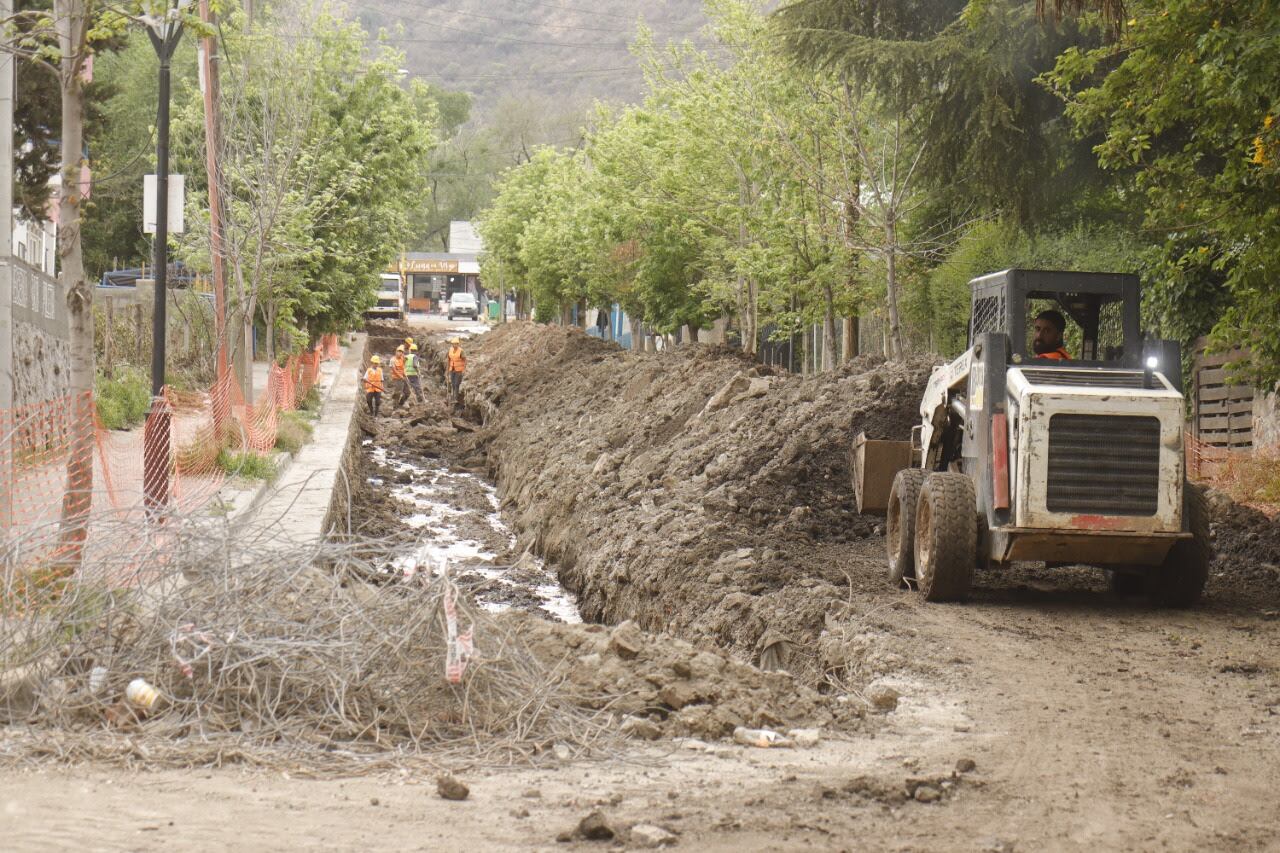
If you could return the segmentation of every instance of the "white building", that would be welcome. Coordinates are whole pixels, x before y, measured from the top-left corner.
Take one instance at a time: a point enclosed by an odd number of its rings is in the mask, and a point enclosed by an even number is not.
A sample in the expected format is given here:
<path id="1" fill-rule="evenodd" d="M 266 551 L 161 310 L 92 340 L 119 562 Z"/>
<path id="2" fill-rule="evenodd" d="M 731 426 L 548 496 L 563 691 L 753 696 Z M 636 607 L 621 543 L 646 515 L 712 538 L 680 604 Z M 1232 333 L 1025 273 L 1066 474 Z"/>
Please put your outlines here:
<path id="1" fill-rule="evenodd" d="M 17 209 L 14 209 L 12 250 L 15 257 L 49 276 L 56 276 L 56 251 L 57 227 L 55 223 L 48 221 L 32 221 L 21 218 Z"/>

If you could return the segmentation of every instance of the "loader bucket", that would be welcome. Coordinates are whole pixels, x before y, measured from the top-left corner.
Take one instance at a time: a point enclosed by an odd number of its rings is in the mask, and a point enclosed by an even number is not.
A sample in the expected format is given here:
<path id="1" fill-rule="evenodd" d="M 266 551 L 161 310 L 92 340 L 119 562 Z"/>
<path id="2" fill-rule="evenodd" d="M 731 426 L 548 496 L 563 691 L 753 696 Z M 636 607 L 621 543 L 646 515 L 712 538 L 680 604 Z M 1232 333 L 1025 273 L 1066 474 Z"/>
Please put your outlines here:
<path id="1" fill-rule="evenodd" d="M 850 462 L 854 490 L 859 513 L 881 513 L 886 510 L 892 482 L 897 472 L 911 466 L 912 454 L 910 441 L 893 441 L 868 439 L 865 433 L 858 433 L 851 447 Z"/>

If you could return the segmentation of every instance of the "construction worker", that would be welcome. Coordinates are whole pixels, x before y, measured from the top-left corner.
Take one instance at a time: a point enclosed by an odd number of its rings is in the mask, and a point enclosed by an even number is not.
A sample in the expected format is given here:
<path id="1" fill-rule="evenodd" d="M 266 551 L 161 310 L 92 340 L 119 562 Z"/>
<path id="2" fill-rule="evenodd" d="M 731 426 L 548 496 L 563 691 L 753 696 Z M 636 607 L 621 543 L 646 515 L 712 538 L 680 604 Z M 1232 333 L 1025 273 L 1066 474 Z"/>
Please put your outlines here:
<path id="1" fill-rule="evenodd" d="M 401 344 L 397 347 L 391 363 L 391 386 L 394 405 L 397 409 L 406 402 L 410 393 L 406 376 L 406 360 L 405 345 Z"/>
<path id="2" fill-rule="evenodd" d="M 408 384 L 414 396 L 419 403 L 425 402 L 421 386 L 417 353 L 417 345 L 410 343 L 405 363 L 405 371 Z"/>
<path id="3" fill-rule="evenodd" d="M 446 371 L 452 398 L 456 400 L 459 396 L 460 388 L 466 367 L 466 361 L 460 345 L 462 341 L 457 336 L 449 340 L 450 347 L 446 355 Z"/>
<path id="4" fill-rule="evenodd" d="M 1071 356 L 1064 346 L 1065 318 L 1061 313 L 1055 310 L 1040 311 L 1034 321 L 1034 331 L 1033 348 L 1037 358 L 1066 361 L 1071 360 Z"/>
<path id="5" fill-rule="evenodd" d="M 383 375 L 381 367 L 381 360 L 379 356 L 375 355 L 370 358 L 370 366 L 365 372 L 363 378 L 366 399 L 369 411 L 375 418 L 379 415 L 381 399 L 384 388 Z"/>

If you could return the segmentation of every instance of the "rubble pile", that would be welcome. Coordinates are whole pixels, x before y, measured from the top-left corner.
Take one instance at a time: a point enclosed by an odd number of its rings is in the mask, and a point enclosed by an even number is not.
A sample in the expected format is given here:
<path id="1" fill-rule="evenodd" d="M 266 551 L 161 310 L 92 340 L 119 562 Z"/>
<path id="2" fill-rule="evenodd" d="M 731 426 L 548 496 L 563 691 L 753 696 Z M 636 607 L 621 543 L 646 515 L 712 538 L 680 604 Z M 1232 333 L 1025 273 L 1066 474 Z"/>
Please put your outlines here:
<path id="1" fill-rule="evenodd" d="M 798 728 L 848 731 L 861 723 L 864 705 L 856 700 L 838 701 L 803 685 L 787 672 L 768 672 L 734 660 L 720 650 L 699 647 L 668 635 L 647 635 L 629 621 L 613 627 L 559 624 L 524 615 L 512 614 L 504 618 L 515 624 L 529 651 L 564 677 L 569 690 L 587 710 L 608 710 L 622 717 L 621 730 L 633 738 L 649 740 L 680 736 L 711 740 L 729 737 L 739 727 L 785 730 Z"/>

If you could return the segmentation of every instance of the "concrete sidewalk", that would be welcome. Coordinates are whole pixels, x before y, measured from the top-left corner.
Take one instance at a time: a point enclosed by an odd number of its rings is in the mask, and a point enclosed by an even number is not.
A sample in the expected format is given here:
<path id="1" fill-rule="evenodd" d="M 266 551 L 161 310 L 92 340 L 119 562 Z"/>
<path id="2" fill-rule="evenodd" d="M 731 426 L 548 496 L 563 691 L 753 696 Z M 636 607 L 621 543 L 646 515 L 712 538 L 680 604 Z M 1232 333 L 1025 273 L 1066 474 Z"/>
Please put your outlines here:
<path id="1" fill-rule="evenodd" d="M 344 355 L 322 407 L 311 441 L 303 446 L 273 482 L 262 487 L 251 504 L 233 514 L 233 524 L 253 527 L 260 534 L 278 534 L 282 545 L 312 540 L 325 534 L 324 523 L 335 488 L 347 488 L 341 481 L 340 467 L 359 393 L 359 372 L 365 345 L 365 335 L 359 334 L 345 349 Z"/>

